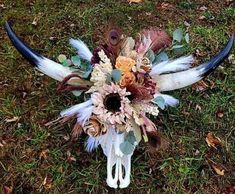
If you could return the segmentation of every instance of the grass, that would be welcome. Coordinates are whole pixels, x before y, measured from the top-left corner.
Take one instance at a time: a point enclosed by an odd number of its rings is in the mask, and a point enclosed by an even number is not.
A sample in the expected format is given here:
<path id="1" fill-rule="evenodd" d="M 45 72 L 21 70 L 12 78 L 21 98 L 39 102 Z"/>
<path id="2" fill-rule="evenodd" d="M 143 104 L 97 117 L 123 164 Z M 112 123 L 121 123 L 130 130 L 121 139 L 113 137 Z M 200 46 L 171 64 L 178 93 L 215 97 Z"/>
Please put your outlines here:
<path id="1" fill-rule="evenodd" d="M 56 118 L 60 111 L 67 107 L 80 101 L 71 94 L 59 96 L 55 94 L 56 82 L 49 78 L 42 76 L 30 67 L 27 61 L 25 61 L 11 45 L 2 27 L 6 20 L 13 20 L 15 31 L 30 45 L 44 55 L 54 60 L 61 53 L 73 55 L 74 51 L 68 45 L 68 39 L 72 37 L 80 37 L 92 47 L 96 45 L 101 40 L 108 21 L 112 21 L 120 25 L 126 34 L 133 35 L 148 26 L 162 26 L 170 33 L 179 26 L 184 26 L 184 21 L 189 21 L 190 45 L 184 54 L 194 52 L 198 49 L 203 56 L 197 58 L 201 62 L 216 54 L 223 46 L 227 39 L 226 33 L 234 32 L 234 8 L 233 4 L 227 5 L 222 1 L 215 3 L 211 1 L 171 1 L 169 10 L 158 10 L 163 1 L 146 1 L 145 3 L 129 5 L 125 0 L 115 1 L 106 0 L 74 1 L 19 1 L 7 0 L 2 3 L 6 8 L 0 7 L 1 16 L 0 21 L 0 90 L 0 143 L 4 146 L 0 147 L 0 183 L 1 189 L 5 186 L 12 187 L 14 193 L 149 193 L 220 193 L 224 188 L 234 184 L 235 172 L 234 116 L 235 112 L 234 94 L 235 84 L 235 68 L 226 61 L 223 65 L 224 69 L 219 69 L 205 80 L 209 85 L 211 81 L 216 84 L 212 89 L 208 88 L 204 91 L 196 91 L 190 87 L 169 93 L 182 101 L 178 107 L 162 111 L 156 119 L 157 126 L 170 145 L 166 150 L 152 151 L 143 141 L 132 156 L 132 174 L 130 186 L 126 189 L 114 191 L 105 184 L 106 172 L 106 159 L 100 149 L 92 153 L 85 153 L 83 144 L 85 135 L 74 142 L 69 140 L 71 126 L 67 125 L 56 128 L 45 128 L 45 123 Z M 222 139 L 223 145 L 221 149 L 216 151 L 209 149 L 205 141 L 206 134 L 209 130 Z M 206 156 L 212 153 L 217 163 L 222 163 L 226 169 L 225 176 L 218 176 L 207 163 Z M 15 116 L 20 117 L 17 122 L 8 123 L 4 121 Z M 205 12 L 198 9 L 204 5 L 208 8 Z M 217 116 L 218 111 L 223 112 L 222 119 Z M 69 159 L 68 153 L 77 160 L 74 161 Z M 31 24 L 36 17 L 37 26 Z M 39 156 L 47 150 L 43 159 Z M 202 110 L 195 110 L 199 104 Z M 203 20 L 199 19 L 200 16 L 206 16 Z"/>

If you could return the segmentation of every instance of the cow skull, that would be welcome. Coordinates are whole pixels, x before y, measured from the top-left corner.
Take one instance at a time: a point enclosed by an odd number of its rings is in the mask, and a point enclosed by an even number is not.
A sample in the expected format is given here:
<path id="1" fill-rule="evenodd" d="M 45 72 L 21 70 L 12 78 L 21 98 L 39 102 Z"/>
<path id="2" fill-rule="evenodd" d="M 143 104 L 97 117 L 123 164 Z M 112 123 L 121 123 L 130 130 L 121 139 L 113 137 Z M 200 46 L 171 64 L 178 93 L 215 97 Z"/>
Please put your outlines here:
<path id="1" fill-rule="evenodd" d="M 130 183 L 131 163 L 131 157 L 133 153 L 126 155 L 124 155 L 120 149 L 120 144 L 124 142 L 127 134 L 127 132 L 122 132 L 124 133 L 119 134 L 114 130 L 116 129 L 109 129 L 105 135 L 99 139 L 99 142 L 103 150 L 103 151 L 107 158 L 107 179 L 106 181 L 109 186 L 113 188 L 118 188 L 118 180 L 119 182 L 119 187 L 122 188 L 126 188 Z M 114 169 L 114 177 L 113 174 L 113 167 Z"/>

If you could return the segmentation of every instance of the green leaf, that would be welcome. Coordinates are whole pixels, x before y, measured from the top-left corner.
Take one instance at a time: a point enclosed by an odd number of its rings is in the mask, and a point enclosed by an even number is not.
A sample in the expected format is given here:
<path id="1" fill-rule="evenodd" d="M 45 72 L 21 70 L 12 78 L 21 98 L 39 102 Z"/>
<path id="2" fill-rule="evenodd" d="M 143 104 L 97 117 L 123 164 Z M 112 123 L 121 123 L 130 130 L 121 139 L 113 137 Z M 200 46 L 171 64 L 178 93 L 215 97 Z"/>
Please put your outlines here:
<path id="1" fill-rule="evenodd" d="M 186 166 L 180 166 L 178 170 L 179 170 L 179 172 L 185 175 L 186 175 L 190 172 L 190 168 Z"/>
<path id="2" fill-rule="evenodd" d="M 146 54 L 145 56 L 152 62 L 155 60 L 155 55 L 153 51 L 153 50 L 150 49 Z"/>
<path id="3" fill-rule="evenodd" d="M 81 70 L 85 71 L 89 68 L 90 64 L 86 63 L 88 62 L 81 61 L 80 66 Z"/>
<path id="4" fill-rule="evenodd" d="M 108 73 L 106 77 L 106 84 L 110 84 L 112 81 L 112 75 Z"/>
<path id="5" fill-rule="evenodd" d="M 190 41 L 189 33 L 186 33 L 185 37 L 185 41 L 186 41 L 188 45 Z"/>
<path id="6" fill-rule="evenodd" d="M 175 45 L 171 47 L 173 48 L 171 49 L 179 49 L 185 46 L 183 45 Z"/>
<path id="7" fill-rule="evenodd" d="M 183 30 L 180 28 L 176 29 L 173 33 L 173 40 L 180 42 L 181 42 L 181 41 L 183 38 Z"/>
<path id="8" fill-rule="evenodd" d="M 72 91 L 73 94 L 77 97 L 78 97 L 84 92 L 79 90 L 78 90 L 76 91 Z"/>
<path id="9" fill-rule="evenodd" d="M 158 104 L 156 105 L 162 109 L 162 110 L 165 109 L 165 105 L 166 106 L 164 98 L 160 96 L 157 97 L 153 99 L 153 103 Z"/>
<path id="10" fill-rule="evenodd" d="M 64 61 L 63 61 L 62 65 L 67 67 L 71 65 L 71 61 L 70 60 L 66 60 Z"/>
<path id="11" fill-rule="evenodd" d="M 115 82 L 119 82 L 121 79 L 122 74 L 120 70 L 116 69 L 114 69 L 111 74 L 112 77 Z"/>
<path id="12" fill-rule="evenodd" d="M 57 58 L 60 63 L 62 63 L 67 60 L 67 57 L 65 55 L 61 54 L 57 57 Z"/>
<path id="13" fill-rule="evenodd" d="M 134 145 L 134 144 L 136 141 L 136 139 L 133 131 L 130 131 L 127 135 L 125 140 L 129 142 Z"/>
<path id="14" fill-rule="evenodd" d="M 78 55 L 74 56 L 72 56 L 71 59 L 72 63 L 77 66 L 80 66 L 81 62 L 81 61 Z"/>
<path id="15" fill-rule="evenodd" d="M 153 64 L 157 64 L 161 62 L 169 60 L 169 58 L 166 52 L 162 52 L 158 54 L 155 59 L 155 63 Z"/>
<path id="16" fill-rule="evenodd" d="M 141 141 L 142 137 L 140 128 L 135 122 L 133 128 L 133 129 L 136 140 L 137 144 L 138 143 Z"/>
<path id="17" fill-rule="evenodd" d="M 123 154 L 127 155 L 132 154 L 132 153 L 134 150 L 135 146 L 128 141 L 124 141 L 124 142 L 120 144 L 120 150 L 121 150 Z"/>

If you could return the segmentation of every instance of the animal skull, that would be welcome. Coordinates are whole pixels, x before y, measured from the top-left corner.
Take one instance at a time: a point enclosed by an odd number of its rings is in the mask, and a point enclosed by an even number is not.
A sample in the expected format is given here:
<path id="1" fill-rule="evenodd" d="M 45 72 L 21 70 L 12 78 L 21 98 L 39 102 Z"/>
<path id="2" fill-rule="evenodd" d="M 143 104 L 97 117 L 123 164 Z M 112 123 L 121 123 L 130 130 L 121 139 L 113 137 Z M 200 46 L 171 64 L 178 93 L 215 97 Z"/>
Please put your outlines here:
<path id="1" fill-rule="evenodd" d="M 118 180 L 119 182 L 119 187 L 122 188 L 126 188 L 130 183 L 131 163 L 131 157 L 133 153 L 132 151 L 132 153 L 128 155 L 124 155 L 120 149 L 120 144 L 124 142 L 125 137 L 128 133 L 126 132 L 119 134 L 114 130 L 116 129 L 111 129 L 107 131 L 107 135 L 106 133 L 103 138 L 100 139 L 99 143 L 100 143 L 104 153 L 106 155 L 107 159 L 107 179 L 106 181 L 109 186 L 113 188 L 117 188 L 118 186 Z M 113 168 L 115 168 L 115 172 L 113 177 Z"/>

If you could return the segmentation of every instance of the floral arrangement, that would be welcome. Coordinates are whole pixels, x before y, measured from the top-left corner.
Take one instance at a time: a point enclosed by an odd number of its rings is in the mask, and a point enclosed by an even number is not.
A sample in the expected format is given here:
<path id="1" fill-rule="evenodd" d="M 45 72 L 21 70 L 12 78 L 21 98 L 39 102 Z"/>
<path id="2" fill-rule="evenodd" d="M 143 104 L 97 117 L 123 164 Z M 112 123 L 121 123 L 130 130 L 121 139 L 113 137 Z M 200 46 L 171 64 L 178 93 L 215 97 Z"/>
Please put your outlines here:
<path id="1" fill-rule="evenodd" d="M 26 59 L 39 70 L 45 74 L 59 81 L 58 92 L 72 92 L 77 96 L 84 94 L 84 101 L 61 112 L 61 117 L 52 123 L 63 123 L 71 120 L 76 119 L 76 123 L 72 131 L 72 136 L 77 137 L 83 132 L 89 135 L 86 144 L 86 150 L 91 151 L 100 144 L 104 153 L 107 157 L 107 183 L 110 187 L 117 188 L 119 183 L 119 188 L 124 188 L 128 186 L 130 182 L 131 157 L 136 146 L 143 139 L 155 146 L 160 140 L 157 128 L 148 115 L 158 116 L 159 108 L 163 109 L 168 106 L 177 106 L 178 100 L 161 92 L 178 89 L 192 84 L 202 79 L 216 68 L 227 56 L 232 47 L 234 36 L 232 36 L 224 49 L 215 57 L 211 59 L 208 63 L 204 63 L 198 67 L 190 68 L 194 60 L 192 55 L 181 57 L 175 60 L 170 60 L 164 51 L 167 47 L 178 52 L 184 47 L 184 44 L 189 42 L 189 34 L 183 36 L 183 32 L 178 28 L 173 34 L 173 39 L 163 30 L 155 28 L 144 30 L 135 38 L 125 36 L 120 29 L 114 27 L 109 29 L 105 36 L 105 41 L 91 52 L 85 43 L 80 40 L 71 39 L 70 44 L 77 49 L 78 55 L 72 57 L 71 60 L 62 55 L 57 58 L 61 64 L 52 61 L 40 55 L 31 49 L 21 40 L 16 35 L 7 22 L 5 28 L 13 44 Z M 115 166 L 115 173 L 112 172 Z"/>

